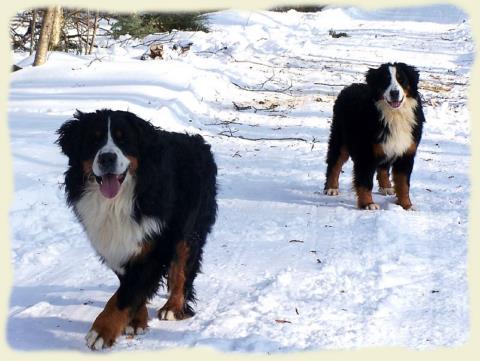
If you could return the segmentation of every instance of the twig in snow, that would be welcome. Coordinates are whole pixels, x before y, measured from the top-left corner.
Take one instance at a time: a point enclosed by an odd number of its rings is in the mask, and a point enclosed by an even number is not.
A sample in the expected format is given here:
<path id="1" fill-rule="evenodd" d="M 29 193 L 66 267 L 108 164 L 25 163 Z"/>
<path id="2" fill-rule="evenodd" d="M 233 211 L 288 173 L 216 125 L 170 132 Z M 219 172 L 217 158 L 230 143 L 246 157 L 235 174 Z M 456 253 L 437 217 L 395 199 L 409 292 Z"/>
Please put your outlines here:
<path id="1" fill-rule="evenodd" d="M 344 87 L 348 85 L 349 84 L 332 84 L 319 82 L 315 82 L 312 84 L 317 85 L 331 86 L 334 87 L 332 86 L 340 87 Z"/>
<path id="2" fill-rule="evenodd" d="M 228 129 L 223 131 L 219 133 L 219 135 L 223 136 L 232 137 L 236 137 L 233 134 L 239 131 L 239 130 L 236 129 L 232 131 L 232 130 L 229 126 Z"/>
<path id="3" fill-rule="evenodd" d="M 90 67 L 92 64 L 93 63 L 96 61 L 102 62 L 102 59 L 106 58 L 104 57 L 99 58 L 95 53 L 95 58 L 91 61 L 90 62 L 87 66 L 88 67 Z"/>
<path id="4" fill-rule="evenodd" d="M 237 130 L 233 131 L 233 133 L 230 129 L 227 133 L 227 131 L 223 131 L 218 134 L 218 135 L 223 136 L 237 138 L 244 140 L 255 141 L 299 141 L 308 142 L 307 140 L 303 138 L 293 137 L 273 138 L 265 137 L 255 138 L 245 137 L 240 135 L 238 136 L 232 135 L 237 132 L 239 131 Z"/>
<path id="5" fill-rule="evenodd" d="M 271 104 L 267 107 L 263 108 L 259 108 L 252 105 L 241 105 L 236 103 L 232 101 L 232 102 L 234 106 L 235 110 L 240 111 L 246 110 L 253 109 L 255 113 L 258 111 L 260 111 L 273 112 L 275 108 L 276 108 L 280 105 L 273 103 Z"/>
<path id="6" fill-rule="evenodd" d="M 193 53 L 195 54 L 217 54 L 219 52 L 224 51 L 228 49 L 227 46 L 224 46 L 214 51 L 210 51 L 206 50 L 202 51 L 197 51 Z"/>
<path id="7" fill-rule="evenodd" d="M 275 322 L 278 323 L 282 323 L 280 324 L 287 323 L 291 324 L 293 322 L 286 320 L 280 319 L 276 319 Z"/>
<path id="8" fill-rule="evenodd" d="M 234 85 L 243 90 L 250 91 L 270 92 L 279 93 L 284 93 L 290 89 L 292 88 L 292 80 L 290 80 L 290 84 L 286 87 L 282 89 L 267 89 L 263 88 L 263 84 L 261 88 L 252 88 L 246 87 L 232 81 L 230 82 Z"/>
<path id="9" fill-rule="evenodd" d="M 234 106 L 235 110 L 240 111 L 250 109 L 253 107 L 248 105 L 247 106 L 243 106 L 239 105 L 233 101 L 232 102 Z"/>
<path id="10" fill-rule="evenodd" d="M 228 120 L 222 120 L 218 123 L 206 123 L 205 125 L 209 126 L 213 125 L 217 125 L 226 126 L 231 124 L 235 124 L 239 125 L 244 123 L 242 123 L 238 122 L 238 118 L 234 118 L 236 119 Z"/>
<path id="11" fill-rule="evenodd" d="M 163 43 L 168 43 L 172 42 L 175 38 L 177 34 L 177 31 L 172 31 L 171 33 L 167 33 L 162 36 L 159 38 L 157 38 L 140 43 L 132 46 L 133 47 L 145 46 L 149 46 L 154 43 L 165 44 Z"/>

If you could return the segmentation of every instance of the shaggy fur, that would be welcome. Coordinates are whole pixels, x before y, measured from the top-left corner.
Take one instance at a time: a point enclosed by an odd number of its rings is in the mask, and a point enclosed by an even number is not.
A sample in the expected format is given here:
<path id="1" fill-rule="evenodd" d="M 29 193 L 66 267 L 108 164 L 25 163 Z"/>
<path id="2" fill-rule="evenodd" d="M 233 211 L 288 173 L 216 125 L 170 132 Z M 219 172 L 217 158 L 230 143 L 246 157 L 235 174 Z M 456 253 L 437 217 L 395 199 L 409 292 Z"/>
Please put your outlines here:
<path id="1" fill-rule="evenodd" d="M 216 165 L 209 146 L 201 136 L 167 132 L 159 129 L 129 112 L 105 110 L 100 110 L 93 113 L 78 112 L 57 131 L 59 135 L 57 142 L 69 160 L 68 168 L 65 174 L 65 189 L 68 203 L 83 226 L 92 245 L 102 261 L 114 271 L 119 278 L 120 286 L 94 324 L 87 337 L 87 345 L 94 349 L 111 346 L 118 335 L 126 331 L 136 333 L 146 326 L 146 311 L 145 304 L 157 291 L 160 284 L 167 280 L 170 297 L 166 304 L 158 313 L 161 319 L 181 319 L 194 315 L 191 304 L 195 299 L 193 283 L 201 264 L 203 246 L 216 218 Z"/>
<path id="2" fill-rule="evenodd" d="M 343 164 L 351 157 L 353 162 L 353 184 L 357 194 L 358 206 L 365 209 L 378 209 L 372 198 L 373 179 L 376 169 L 380 192 L 386 195 L 396 193 L 398 203 L 405 209 L 411 209 L 412 205 L 409 196 L 410 179 L 413 167 L 416 151 L 421 139 L 424 116 L 418 87 L 419 73 L 415 68 L 403 63 L 386 63 L 375 69 L 369 69 L 366 75 L 366 83 L 355 83 L 343 89 L 338 96 L 334 105 L 327 157 L 327 168 L 324 194 L 331 195 L 338 195 L 338 179 Z M 390 168 L 392 168 L 394 183 L 392 188 L 389 177 Z"/>

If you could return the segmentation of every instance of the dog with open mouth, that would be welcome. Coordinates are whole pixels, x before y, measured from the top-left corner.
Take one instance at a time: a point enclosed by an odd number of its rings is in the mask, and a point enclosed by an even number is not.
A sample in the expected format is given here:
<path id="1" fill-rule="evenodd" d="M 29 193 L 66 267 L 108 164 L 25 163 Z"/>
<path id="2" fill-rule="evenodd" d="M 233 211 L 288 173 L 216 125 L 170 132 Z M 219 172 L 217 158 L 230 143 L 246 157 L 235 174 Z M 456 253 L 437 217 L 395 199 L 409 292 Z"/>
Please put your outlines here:
<path id="1" fill-rule="evenodd" d="M 104 263 L 115 272 L 119 280 L 119 287 L 94 322 L 86 337 L 87 346 L 95 350 L 112 346 L 118 336 L 124 333 L 133 335 L 145 331 L 148 320 L 147 301 L 153 297 L 161 285 L 166 283 L 169 293 L 168 300 L 158 312 L 160 320 L 181 320 L 194 315 L 191 304 L 195 301 L 194 280 L 200 269 L 203 247 L 215 221 L 217 208 L 216 197 L 217 189 L 216 180 L 217 168 L 209 146 L 200 135 L 192 135 L 169 132 L 160 129 L 130 112 L 103 109 L 90 113 L 77 112 L 72 119 L 64 123 L 57 132 L 59 136 L 57 141 L 62 151 L 68 158 L 68 168 L 65 174 L 65 189 L 67 202 L 82 225 L 94 249 Z"/>
<path id="2" fill-rule="evenodd" d="M 372 197 L 373 179 L 376 171 L 380 194 L 397 196 L 397 203 L 407 210 L 413 209 L 410 197 L 410 181 L 415 155 L 421 139 L 423 126 L 425 120 L 420 95 L 418 91 L 419 71 L 414 67 L 400 62 L 383 64 L 379 67 L 369 69 L 366 74 L 366 83 L 355 83 L 348 86 L 341 91 L 334 104 L 326 161 L 327 167 L 324 193 L 331 196 L 339 195 L 339 177 L 344 163 L 351 157 L 353 164 L 353 185 L 356 192 L 358 207 L 364 209 L 380 209 L 379 205 L 374 202 Z M 392 170 L 393 187 L 390 180 L 390 169 Z"/>

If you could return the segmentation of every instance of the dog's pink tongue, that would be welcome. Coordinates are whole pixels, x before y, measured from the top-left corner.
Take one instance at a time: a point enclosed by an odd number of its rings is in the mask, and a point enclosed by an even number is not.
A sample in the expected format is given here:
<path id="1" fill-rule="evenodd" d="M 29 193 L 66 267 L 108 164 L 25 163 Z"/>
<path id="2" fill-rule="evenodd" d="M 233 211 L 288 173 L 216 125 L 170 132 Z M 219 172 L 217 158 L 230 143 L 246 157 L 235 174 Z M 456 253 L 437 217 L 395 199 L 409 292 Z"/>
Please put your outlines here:
<path id="1" fill-rule="evenodd" d="M 103 196 L 107 198 L 113 198 L 118 194 L 121 185 L 116 175 L 110 174 L 102 176 L 102 182 L 100 186 L 100 190 Z"/>

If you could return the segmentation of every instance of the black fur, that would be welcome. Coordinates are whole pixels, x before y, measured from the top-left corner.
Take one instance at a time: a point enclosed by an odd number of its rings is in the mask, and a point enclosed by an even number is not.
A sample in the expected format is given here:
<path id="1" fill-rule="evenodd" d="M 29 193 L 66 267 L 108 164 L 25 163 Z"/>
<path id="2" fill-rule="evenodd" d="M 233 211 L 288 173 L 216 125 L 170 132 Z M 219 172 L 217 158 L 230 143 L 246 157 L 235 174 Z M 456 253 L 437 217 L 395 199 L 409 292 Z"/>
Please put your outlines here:
<path id="1" fill-rule="evenodd" d="M 120 281 L 118 292 L 118 308 L 130 307 L 134 311 L 157 292 L 159 286 L 167 276 L 171 262 L 177 257 L 175 253 L 176 247 L 182 241 L 186 242 L 189 249 L 186 273 L 185 294 L 185 313 L 192 315 L 193 311 L 189 302 L 195 302 L 193 282 L 200 269 L 203 246 L 216 218 L 216 179 L 217 169 L 209 146 L 200 135 L 191 135 L 168 132 L 161 130 L 130 112 L 105 110 L 100 110 L 93 113 L 84 113 L 77 111 L 73 119 L 64 123 L 58 131 L 59 137 L 57 141 L 63 152 L 69 159 L 68 169 L 65 173 L 65 188 L 68 204 L 74 208 L 82 195 L 88 177 L 82 167 L 82 162 L 92 160 L 98 150 L 105 142 L 108 116 L 117 129 L 122 129 L 122 139 L 116 142 L 125 155 L 135 157 L 138 161 L 138 167 L 134 176 L 136 180 L 134 210 L 132 216 L 139 223 L 146 215 L 160 220 L 165 224 L 161 234 L 156 234 L 143 241 L 151 246 L 145 256 L 132 258 L 124 267 L 124 274 L 117 274 Z"/>
<path id="2" fill-rule="evenodd" d="M 374 152 L 374 145 L 381 145 L 390 133 L 389 127 L 382 120 L 384 115 L 375 105 L 377 101 L 381 100 L 385 91 L 390 83 L 390 77 L 389 66 L 395 66 L 397 73 L 397 80 L 408 96 L 417 100 L 417 105 L 414 111 L 414 125 L 412 131 L 412 138 L 416 148 L 421 140 L 423 124 L 425 120 L 418 88 L 419 73 L 415 68 L 403 63 L 386 63 L 375 69 L 369 69 L 366 75 L 366 83 L 355 83 L 343 89 L 335 100 L 326 160 L 327 164 L 325 191 L 331 186 L 334 170 L 341 157 L 342 149 L 347 151 L 353 162 L 353 182 L 356 189 L 363 187 L 370 191 L 373 187 L 373 178 L 376 170 L 381 168 L 388 170 L 392 167 L 394 173 L 403 174 L 407 177 L 408 187 L 410 183 L 410 178 L 414 162 L 415 152 L 407 152 L 401 156 L 389 159 Z"/>

